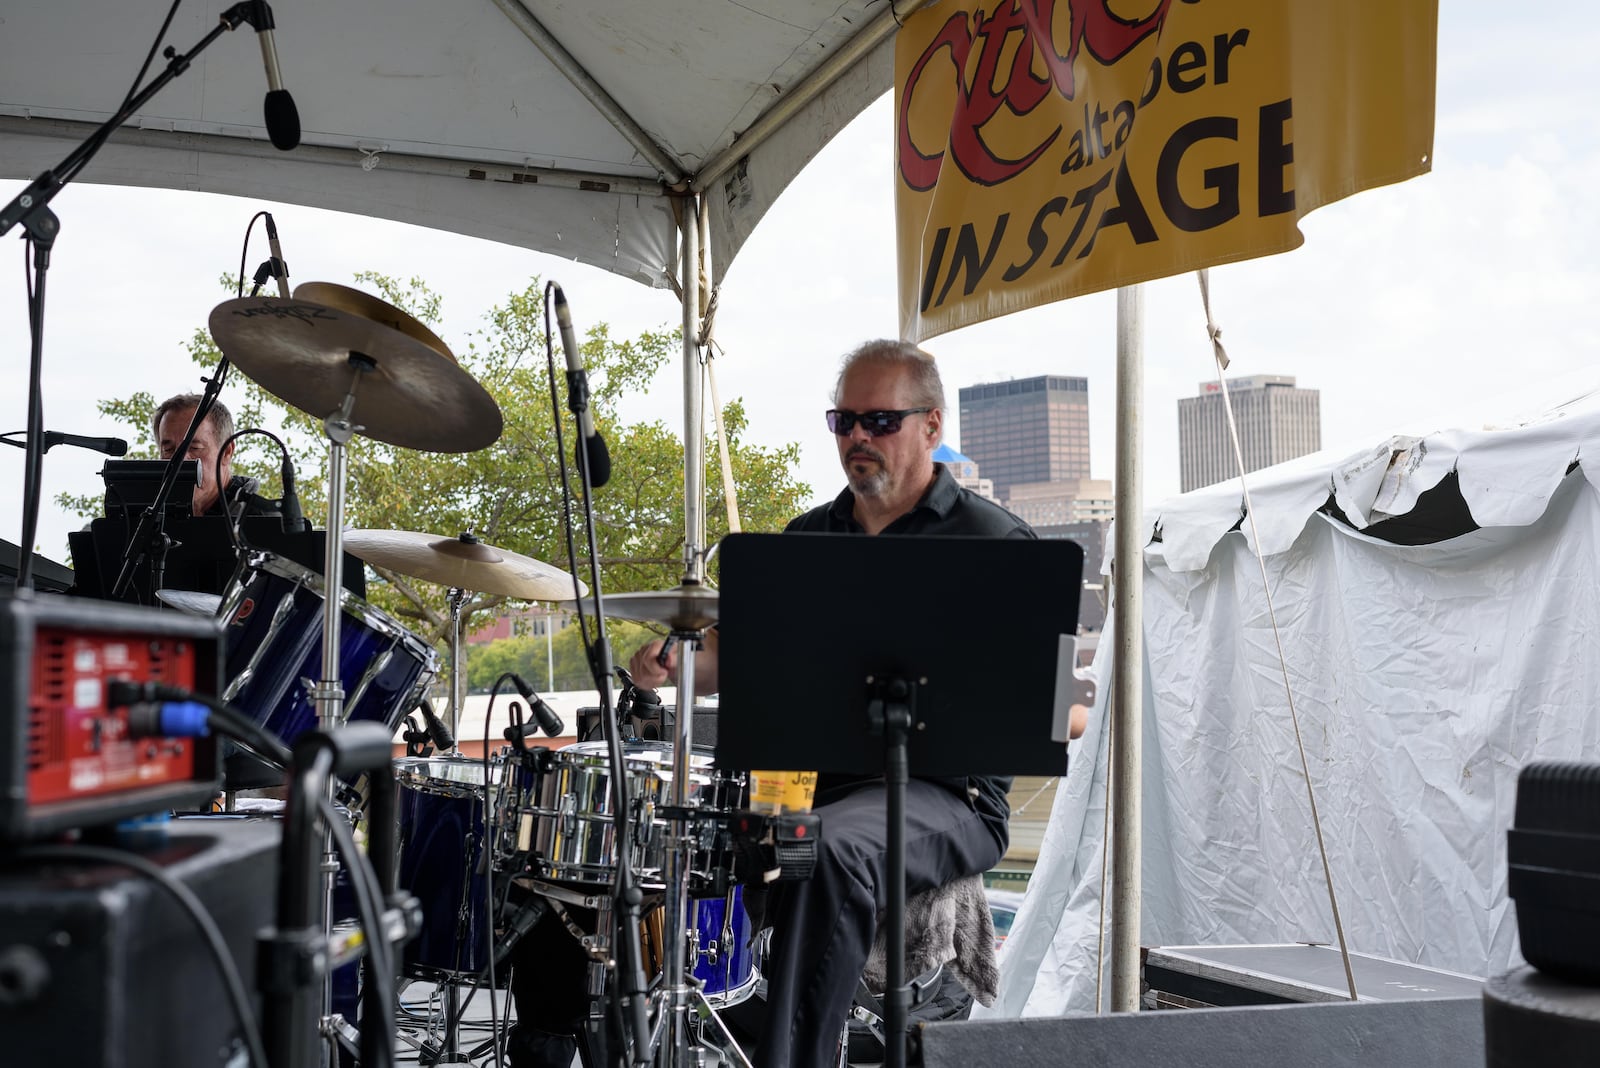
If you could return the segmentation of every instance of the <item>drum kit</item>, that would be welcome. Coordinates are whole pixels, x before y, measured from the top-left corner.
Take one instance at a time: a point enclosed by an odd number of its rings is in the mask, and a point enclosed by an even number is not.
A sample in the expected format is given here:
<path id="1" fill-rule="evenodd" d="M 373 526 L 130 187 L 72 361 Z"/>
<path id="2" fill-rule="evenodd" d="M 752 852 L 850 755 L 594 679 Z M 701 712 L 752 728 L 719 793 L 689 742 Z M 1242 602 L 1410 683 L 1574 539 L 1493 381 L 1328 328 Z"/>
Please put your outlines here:
<path id="1" fill-rule="evenodd" d="M 633 739 L 606 742 L 589 740 L 554 751 L 528 746 L 523 732 L 511 732 L 507 749 L 478 758 L 448 751 L 398 759 L 399 882 L 422 906 L 421 930 L 399 955 L 405 974 L 448 990 L 443 1030 L 430 1050 L 437 1064 L 457 1059 L 457 994 L 466 987 L 500 984 L 515 939 L 549 910 L 565 921 L 592 960 L 588 976 L 573 976 L 592 999 L 591 1035 L 633 1046 L 632 1060 L 679 1064 L 702 1042 L 743 1061 L 714 1010 L 751 998 L 758 980 L 755 941 L 734 874 L 728 824 L 745 803 L 745 777 L 713 766 L 709 750 L 693 746 L 686 713 L 673 742 Z M 227 628 L 226 700 L 287 743 L 312 730 L 337 731 L 349 721 L 371 720 L 394 732 L 440 673 L 438 654 L 394 618 L 343 588 L 344 551 L 374 567 L 448 588 L 453 671 L 461 671 L 461 614 L 468 592 L 604 608 L 608 615 L 664 625 L 681 642 L 679 708 L 693 709 L 693 650 L 717 617 L 717 592 L 690 580 L 673 590 L 590 598 L 588 588 L 568 572 L 474 538 L 390 530 L 344 530 L 345 448 L 357 434 L 408 450 L 467 453 L 493 444 L 503 427 L 499 407 L 435 335 L 398 308 L 346 287 L 311 282 L 297 287 L 291 299 L 251 297 L 224 302 L 210 316 L 211 332 L 229 362 L 284 403 L 321 419 L 329 448 L 325 568 L 321 574 L 271 553 L 248 549 L 221 597 L 164 589 L 158 596 L 174 608 L 214 614 Z M 650 1034 L 628 1033 L 605 1003 L 616 997 L 623 959 L 645 962 Z M 612 890 L 631 878 L 646 902 L 635 959 Z M 272 784 L 278 776 L 243 753 L 227 767 L 229 790 Z M 451 685 L 447 733 L 460 727 L 459 686 Z M 594 930 L 580 930 L 568 908 L 594 909 Z M 327 876 L 326 911 L 332 914 L 334 877 Z"/>

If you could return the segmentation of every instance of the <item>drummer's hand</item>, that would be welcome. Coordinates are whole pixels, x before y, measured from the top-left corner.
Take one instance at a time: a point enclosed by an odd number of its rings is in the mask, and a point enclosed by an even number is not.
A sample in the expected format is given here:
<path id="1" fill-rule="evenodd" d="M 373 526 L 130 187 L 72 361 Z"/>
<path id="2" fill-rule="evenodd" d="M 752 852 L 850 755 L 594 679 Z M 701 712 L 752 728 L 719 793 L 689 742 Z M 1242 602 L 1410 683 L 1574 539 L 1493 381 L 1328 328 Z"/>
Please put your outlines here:
<path id="1" fill-rule="evenodd" d="M 636 685 L 646 689 L 654 689 L 668 682 L 677 669 L 677 644 L 667 652 L 665 667 L 659 661 L 664 642 L 658 639 L 647 643 L 634 652 L 629 663 L 629 671 Z"/>

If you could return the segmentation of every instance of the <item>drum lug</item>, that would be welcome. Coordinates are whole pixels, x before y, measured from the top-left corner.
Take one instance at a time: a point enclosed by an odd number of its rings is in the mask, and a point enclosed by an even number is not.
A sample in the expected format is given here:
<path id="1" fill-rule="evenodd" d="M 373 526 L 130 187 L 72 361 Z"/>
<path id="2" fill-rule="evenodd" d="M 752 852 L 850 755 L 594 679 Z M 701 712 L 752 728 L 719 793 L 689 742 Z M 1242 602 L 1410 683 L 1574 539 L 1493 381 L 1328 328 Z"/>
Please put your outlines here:
<path id="1" fill-rule="evenodd" d="M 359 703 L 372 682 L 382 671 L 386 669 L 393 655 L 393 646 L 390 646 L 372 660 L 358 682 L 355 689 L 346 700 L 346 705 L 352 708 Z"/>
<path id="2" fill-rule="evenodd" d="M 642 799 L 638 802 L 634 829 L 636 844 L 642 847 L 648 846 L 652 835 L 656 807 L 654 801 L 649 799 Z"/>
<path id="3" fill-rule="evenodd" d="M 562 796 L 559 808 L 561 823 L 565 833 L 569 836 L 575 836 L 577 831 L 576 798 L 570 793 Z"/>

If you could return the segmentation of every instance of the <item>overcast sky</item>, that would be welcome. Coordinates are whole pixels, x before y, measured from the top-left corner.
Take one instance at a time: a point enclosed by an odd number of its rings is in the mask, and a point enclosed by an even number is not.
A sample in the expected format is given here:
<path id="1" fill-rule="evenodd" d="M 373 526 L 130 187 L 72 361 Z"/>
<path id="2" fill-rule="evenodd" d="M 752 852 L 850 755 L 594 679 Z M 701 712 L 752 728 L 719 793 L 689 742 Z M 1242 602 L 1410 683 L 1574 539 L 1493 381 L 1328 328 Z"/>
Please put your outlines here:
<path id="1" fill-rule="evenodd" d="M 1237 375 L 1288 374 L 1321 393 L 1324 446 L 1345 454 L 1397 432 L 1509 421 L 1600 386 L 1600 79 L 1600 12 L 1577 0 L 1521 10 L 1498 3 L 1442 1 L 1434 172 L 1325 207 L 1303 221 L 1306 244 L 1292 253 L 1212 270 L 1212 306 Z M 95 436 L 125 433 L 94 411 L 94 401 L 144 388 L 160 395 L 200 386 L 183 344 L 221 298 L 217 278 L 237 268 L 244 227 L 256 209 L 273 210 L 294 279 L 349 283 L 359 269 L 421 276 L 444 295 L 444 338 L 460 346 L 488 308 L 536 274 L 563 283 L 580 330 L 602 319 L 620 336 L 680 321 L 673 296 L 547 255 L 391 222 L 212 195 L 97 186 L 79 182 L 53 202 L 62 223 L 48 286 L 44 387 L 47 428 Z M 803 444 L 800 474 L 820 501 L 840 486 L 836 452 L 821 419 L 839 356 L 862 339 L 896 333 L 890 111 L 887 99 L 871 107 L 827 147 L 784 194 L 728 270 L 717 321 L 721 394 L 746 401 L 756 442 Z M 1114 461 L 1115 299 L 1103 293 L 1025 312 L 933 339 L 925 345 L 941 362 L 952 408 L 961 385 L 1047 373 L 1088 377 L 1093 473 L 1109 479 Z M 1144 424 L 1147 505 L 1178 491 L 1176 403 L 1212 373 L 1196 279 L 1188 276 L 1146 284 Z M 0 391 L 0 431 L 25 426 L 28 341 L 21 244 L 12 237 L 0 289 L 0 347 L 11 386 Z M 79 524 L 48 501 L 57 491 L 95 492 L 101 457 L 60 446 L 45 457 L 45 498 L 37 542 L 46 556 L 65 561 L 65 533 Z M 681 431 L 681 371 L 674 365 L 623 413 L 630 418 L 660 418 Z M 0 453 L 0 536 L 15 543 L 21 532 L 22 451 Z M 947 441 L 960 448 L 960 422 L 951 412 Z M 3 181 L 0 202 L 14 196 L 21 183 Z"/>

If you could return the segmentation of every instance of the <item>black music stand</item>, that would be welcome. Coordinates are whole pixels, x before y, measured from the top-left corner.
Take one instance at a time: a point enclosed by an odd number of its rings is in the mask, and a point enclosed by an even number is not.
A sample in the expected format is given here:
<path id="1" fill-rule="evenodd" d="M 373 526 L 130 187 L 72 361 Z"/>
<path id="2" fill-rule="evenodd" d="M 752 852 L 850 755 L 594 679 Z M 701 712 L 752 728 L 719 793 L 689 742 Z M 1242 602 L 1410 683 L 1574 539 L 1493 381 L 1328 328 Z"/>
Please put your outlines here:
<path id="1" fill-rule="evenodd" d="M 722 541 L 719 641 L 720 710 L 717 762 L 721 767 L 794 769 L 885 776 L 889 857 L 886 1049 L 890 1066 L 904 1065 L 907 994 L 904 985 L 904 787 L 912 769 L 922 777 L 1063 773 L 1073 692 L 1073 658 L 1084 552 L 1073 542 L 991 538 L 734 534 Z"/>

